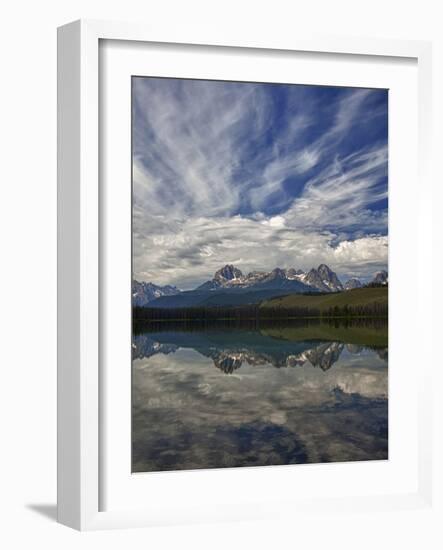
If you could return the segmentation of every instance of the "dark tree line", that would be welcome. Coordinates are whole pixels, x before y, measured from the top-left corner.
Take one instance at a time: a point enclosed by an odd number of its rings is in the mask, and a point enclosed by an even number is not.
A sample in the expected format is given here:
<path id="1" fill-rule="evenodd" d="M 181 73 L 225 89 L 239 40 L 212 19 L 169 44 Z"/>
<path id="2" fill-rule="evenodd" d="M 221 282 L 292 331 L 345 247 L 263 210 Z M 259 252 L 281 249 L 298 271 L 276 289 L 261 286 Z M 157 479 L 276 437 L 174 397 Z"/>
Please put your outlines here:
<path id="1" fill-rule="evenodd" d="M 297 306 L 295 307 L 271 307 L 259 308 L 259 316 L 270 319 L 274 319 L 305 318 L 318 318 L 322 316 L 320 310 L 316 308 L 304 307 Z"/>
<path id="2" fill-rule="evenodd" d="M 224 306 L 200 307 L 170 308 L 160 308 L 138 307 L 133 307 L 133 318 L 136 320 L 150 320 L 154 321 L 173 320 L 181 321 L 196 320 L 203 320 L 214 321 L 227 319 L 240 320 L 256 319 L 259 315 L 259 308 L 254 304 L 249 306 L 240 306 L 232 307 Z"/>
<path id="3" fill-rule="evenodd" d="M 378 329 L 388 329 L 388 317 L 325 317 L 318 319 L 318 323 L 324 324 L 324 323 L 333 328 L 364 328 L 366 327 Z"/>
<path id="4" fill-rule="evenodd" d="M 336 306 L 329 308 L 323 312 L 322 316 L 327 317 L 388 317 L 388 304 L 386 303 L 373 302 L 365 305 L 356 305 L 352 306 L 346 305 L 340 307 Z"/>
<path id="5" fill-rule="evenodd" d="M 388 317 L 388 304 L 374 302 L 366 305 L 351 306 L 347 305 L 341 306 L 336 306 L 323 310 L 307 307 L 270 307 L 260 308 L 259 305 L 198 307 L 174 308 L 133 307 L 133 320 L 138 321 L 150 321 L 154 322 L 169 321 L 185 322 L 190 321 L 201 321 L 205 322 L 214 321 L 229 320 L 237 322 L 250 321 L 304 318 L 329 318 Z"/>

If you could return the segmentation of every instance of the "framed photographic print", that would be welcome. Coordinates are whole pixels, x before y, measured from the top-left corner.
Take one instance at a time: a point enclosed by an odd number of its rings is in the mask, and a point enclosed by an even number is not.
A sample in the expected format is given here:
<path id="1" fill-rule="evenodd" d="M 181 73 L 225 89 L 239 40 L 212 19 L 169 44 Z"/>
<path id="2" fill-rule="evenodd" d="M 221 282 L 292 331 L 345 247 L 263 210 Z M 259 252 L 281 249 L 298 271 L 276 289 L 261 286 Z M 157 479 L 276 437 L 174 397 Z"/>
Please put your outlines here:
<path id="1" fill-rule="evenodd" d="M 424 43 L 300 36 L 275 39 L 224 37 L 207 42 L 197 37 L 159 35 L 144 26 L 86 21 L 59 28 L 59 521 L 80 529 L 284 516 L 332 505 L 366 510 L 429 506 L 432 482 L 430 475 L 429 395 L 425 392 L 430 360 L 418 372 L 405 343 L 427 337 L 424 317 L 431 288 L 422 284 L 430 249 L 419 245 L 429 228 L 430 183 L 428 174 L 430 46 Z"/>

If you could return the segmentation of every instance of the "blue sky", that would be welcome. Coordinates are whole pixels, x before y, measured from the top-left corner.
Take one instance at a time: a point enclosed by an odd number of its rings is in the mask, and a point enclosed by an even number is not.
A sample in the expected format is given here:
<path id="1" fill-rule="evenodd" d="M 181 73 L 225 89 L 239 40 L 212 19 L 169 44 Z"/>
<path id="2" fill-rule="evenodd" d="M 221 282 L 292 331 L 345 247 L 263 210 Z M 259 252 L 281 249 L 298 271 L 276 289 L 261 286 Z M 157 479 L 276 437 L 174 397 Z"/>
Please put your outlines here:
<path id="1" fill-rule="evenodd" d="M 387 268 L 388 158 L 388 91 L 382 90 L 275 84 L 264 84 L 137 77 L 133 79 L 133 210 L 134 278 L 189 289 L 211 277 L 215 270 L 227 263 L 234 263 L 244 271 L 269 270 L 277 266 L 308 269 L 325 261 L 343 280 L 353 275 L 368 279 L 374 271 Z"/>

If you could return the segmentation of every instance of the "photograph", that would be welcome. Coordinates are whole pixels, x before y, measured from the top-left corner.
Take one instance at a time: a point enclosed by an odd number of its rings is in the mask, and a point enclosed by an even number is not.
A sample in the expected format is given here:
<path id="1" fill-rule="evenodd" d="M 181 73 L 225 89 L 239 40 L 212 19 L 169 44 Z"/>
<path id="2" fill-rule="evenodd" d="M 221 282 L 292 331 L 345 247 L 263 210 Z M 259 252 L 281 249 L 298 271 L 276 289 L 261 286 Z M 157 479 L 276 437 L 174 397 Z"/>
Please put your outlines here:
<path id="1" fill-rule="evenodd" d="M 132 473 L 381 460 L 388 460 L 388 89 L 281 83 L 224 81 L 145 76 L 131 76 L 132 205 L 132 297 L 132 404 Z"/>

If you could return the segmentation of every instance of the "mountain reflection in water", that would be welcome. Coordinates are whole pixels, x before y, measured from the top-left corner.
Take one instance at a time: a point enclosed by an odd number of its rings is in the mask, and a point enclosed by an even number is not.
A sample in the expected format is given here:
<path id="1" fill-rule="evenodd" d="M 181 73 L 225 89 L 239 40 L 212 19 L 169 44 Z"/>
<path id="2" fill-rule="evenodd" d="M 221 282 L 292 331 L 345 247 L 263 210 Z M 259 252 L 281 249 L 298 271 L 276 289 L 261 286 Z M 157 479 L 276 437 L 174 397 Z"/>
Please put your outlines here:
<path id="1" fill-rule="evenodd" d="M 387 329 L 385 323 L 367 322 L 346 325 L 317 323 L 271 324 L 266 326 L 184 325 L 167 323 L 134 327 L 133 346 L 133 472 L 245 466 L 383 459 L 388 458 L 388 434 Z"/>

